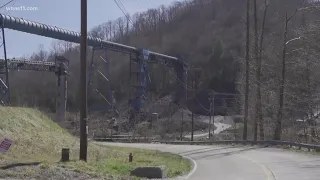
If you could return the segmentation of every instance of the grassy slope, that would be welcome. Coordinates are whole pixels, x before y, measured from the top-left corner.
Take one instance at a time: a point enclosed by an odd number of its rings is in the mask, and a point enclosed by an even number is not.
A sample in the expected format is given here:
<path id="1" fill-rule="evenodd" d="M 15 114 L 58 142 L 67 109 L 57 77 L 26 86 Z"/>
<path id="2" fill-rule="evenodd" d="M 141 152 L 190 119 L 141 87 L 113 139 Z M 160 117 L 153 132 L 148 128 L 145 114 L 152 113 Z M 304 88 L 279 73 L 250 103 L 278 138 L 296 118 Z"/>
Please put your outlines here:
<path id="1" fill-rule="evenodd" d="M 54 164 L 60 160 L 60 156 L 61 148 L 66 147 L 71 148 L 71 159 L 75 160 L 78 159 L 79 149 L 79 140 L 68 133 L 68 132 L 61 128 L 40 111 L 28 108 L 22 108 L 0 107 L 0 132 L 1 138 L 7 137 L 14 140 L 15 144 L 7 155 L 0 155 L 0 159 L 3 161 L 16 162 L 35 162 L 33 161 L 47 162 L 44 164 Z M 89 144 L 88 155 L 88 163 L 83 163 L 75 161 L 66 165 L 86 172 L 90 172 L 114 175 L 116 176 L 123 175 L 128 175 L 131 169 L 137 166 L 157 166 L 164 165 L 168 167 L 168 175 L 171 177 L 185 173 L 191 169 L 189 162 L 179 156 L 156 151 L 128 148 L 99 146 L 94 144 Z M 128 162 L 128 154 L 133 151 L 134 157 L 134 162 L 130 164 Z"/>

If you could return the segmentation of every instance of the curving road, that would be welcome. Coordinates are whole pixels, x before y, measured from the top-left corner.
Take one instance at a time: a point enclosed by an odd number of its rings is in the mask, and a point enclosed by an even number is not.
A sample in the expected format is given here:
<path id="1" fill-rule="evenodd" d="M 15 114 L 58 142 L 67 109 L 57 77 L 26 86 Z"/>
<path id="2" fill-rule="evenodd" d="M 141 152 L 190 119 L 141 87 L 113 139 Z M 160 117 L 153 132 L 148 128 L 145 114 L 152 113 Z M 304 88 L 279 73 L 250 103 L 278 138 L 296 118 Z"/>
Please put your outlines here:
<path id="1" fill-rule="evenodd" d="M 222 116 L 215 116 L 214 119 L 214 126 L 216 126 L 216 129 L 214 130 L 214 134 L 218 134 L 223 131 L 230 128 L 231 127 L 233 126 L 230 124 L 225 123 L 224 121 L 224 117 Z M 209 136 L 208 135 L 208 132 L 204 133 L 194 134 L 194 138 L 205 137 Z M 207 116 L 203 116 L 200 121 L 204 122 L 205 123 L 209 124 L 210 120 L 210 117 Z M 189 134 L 184 137 L 191 139 L 191 134 Z"/>
<path id="2" fill-rule="evenodd" d="M 298 153 L 286 150 L 273 148 L 266 148 L 251 146 L 242 147 L 238 146 L 201 146 L 179 145 L 151 144 L 135 144 L 113 143 L 101 143 L 105 145 L 134 147 L 159 150 L 179 154 L 191 158 L 196 164 L 192 172 L 184 177 L 183 179 L 196 180 L 320 180 L 320 156 L 310 155 L 302 153 Z"/>

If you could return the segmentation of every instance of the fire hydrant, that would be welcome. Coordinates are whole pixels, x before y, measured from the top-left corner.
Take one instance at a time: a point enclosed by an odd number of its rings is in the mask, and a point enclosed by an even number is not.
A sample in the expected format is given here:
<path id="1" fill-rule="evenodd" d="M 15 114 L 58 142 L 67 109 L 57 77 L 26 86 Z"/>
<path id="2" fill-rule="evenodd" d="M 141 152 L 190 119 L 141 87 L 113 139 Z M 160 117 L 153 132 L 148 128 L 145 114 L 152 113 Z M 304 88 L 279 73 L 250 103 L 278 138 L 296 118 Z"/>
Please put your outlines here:
<path id="1" fill-rule="evenodd" d="M 133 153 L 130 153 L 129 156 L 129 162 L 132 162 L 133 160 Z"/>

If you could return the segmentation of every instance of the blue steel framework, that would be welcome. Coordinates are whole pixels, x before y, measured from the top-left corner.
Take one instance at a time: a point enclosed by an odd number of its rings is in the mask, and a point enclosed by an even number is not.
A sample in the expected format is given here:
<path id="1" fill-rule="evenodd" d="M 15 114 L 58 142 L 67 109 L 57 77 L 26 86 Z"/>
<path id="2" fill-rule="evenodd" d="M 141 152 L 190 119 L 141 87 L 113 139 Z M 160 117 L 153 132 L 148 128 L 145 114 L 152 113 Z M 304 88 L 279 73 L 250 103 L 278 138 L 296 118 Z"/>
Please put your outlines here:
<path id="1" fill-rule="evenodd" d="M 140 111 L 143 105 L 143 98 L 145 97 L 145 93 L 147 84 L 146 76 L 147 72 L 147 63 L 155 63 L 162 64 L 169 67 L 173 67 L 177 73 L 177 77 L 178 81 L 180 81 L 182 85 L 178 85 L 177 89 L 175 102 L 178 103 L 185 99 L 185 95 L 186 93 L 184 85 L 186 83 L 187 67 L 186 63 L 181 59 L 174 57 L 150 51 L 142 50 L 134 47 L 103 40 L 99 38 L 88 36 L 88 45 L 94 47 L 102 48 L 114 51 L 129 54 L 132 58 L 132 55 L 137 57 L 133 61 L 138 64 L 137 78 L 139 82 L 139 86 L 133 85 L 136 90 L 134 97 L 130 100 L 132 108 L 136 111 Z M 2 30 L 4 52 L 6 57 L 5 40 L 4 31 L 5 28 L 28 33 L 70 42 L 76 43 L 80 43 L 80 33 L 70 31 L 56 27 L 19 18 L 2 14 L 0 14 L 0 26 Z M 0 83 L 1 90 L 6 97 L 8 97 L 9 89 L 9 82 L 7 62 L 7 58 L 5 57 L 5 61 L 4 68 L 1 64 L 0 68 L 1 72 L 6 72 L 5 75 L 6 83 L 2 79 Z M 133 70 L 129 70 L 131 75 Z"/>
<path id="2" fill-rule="evenodd" d="M 141 49 L 134 55 L 130 55 L 130 84 L 133 89 L 132 91 L 133 93 L 129 102 L 132 106 L 134 111 L 139 111 L 147 98 L 146 92 L 147 90 L 148 82 L 148 78 L 147 61 L 149 57 L 149 51 L 142 49 Z"/>

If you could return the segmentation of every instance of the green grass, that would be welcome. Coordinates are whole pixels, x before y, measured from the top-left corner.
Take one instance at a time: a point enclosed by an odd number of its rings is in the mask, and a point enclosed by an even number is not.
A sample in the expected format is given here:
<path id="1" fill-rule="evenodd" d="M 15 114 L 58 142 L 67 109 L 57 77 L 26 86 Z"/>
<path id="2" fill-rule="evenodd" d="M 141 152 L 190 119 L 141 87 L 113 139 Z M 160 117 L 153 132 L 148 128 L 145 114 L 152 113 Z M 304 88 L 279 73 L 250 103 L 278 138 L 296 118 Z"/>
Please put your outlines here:
<path id="1" fill-rule="evenodd" d="M 88 173 L 117 176 L 116 177 L 129 175 L 131 169 L 140 166 L 166 166 L 168 170 L 167 172 L 169 177 L 181 175 L 189 171 L 191 168 L 190 162 L 184 159 L 180 156 L 158 151 L 146 150 L 141 149 L 103 146 L 89 143 L 88 154 L 88 162 L 86 163 L 77 161 L 79 154 L 79 142 L 78 138 L 74 137 L 52 121 L 43 113 L 38 110 L 26 108 L 0 107 L 0 132 L 1 138 L 7 137 L 14 140 L 14 144 L 7 155 L 0 155 L 0 159 L 11 162 L 43 162 L 42 167 L 46 168 L 57 165 L 62 165 L 62 163 L 55 163 L 59 162 L 62 148 L 70 148 L 72 161 L 63 165 L 74 169 Z M 134 156 L 134 163 L 128 163 L 128 156 L 131 151 Z"/>

